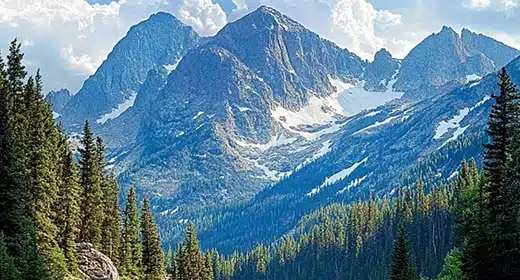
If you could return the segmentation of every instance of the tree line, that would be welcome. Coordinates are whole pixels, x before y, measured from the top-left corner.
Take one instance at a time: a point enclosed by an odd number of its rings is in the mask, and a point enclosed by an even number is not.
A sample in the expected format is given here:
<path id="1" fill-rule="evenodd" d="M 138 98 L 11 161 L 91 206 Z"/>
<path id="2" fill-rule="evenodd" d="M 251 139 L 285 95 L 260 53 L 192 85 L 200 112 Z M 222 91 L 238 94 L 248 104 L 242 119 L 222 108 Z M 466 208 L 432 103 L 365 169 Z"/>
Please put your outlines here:
<path id="1" fill-rule="evenodd" d="M 6 64 L 0 55 L 0 280 L 36 279 L 76 279 L 81 277 L 77 243 L 91 243 L 94 247 L 108 256 L 119 269 L 123 279 L 163 279 L 165 274 L 164 259 L 159 232 L 151 212 L 148 200 L 144 199 L 139 216 L 135 189 L 130 190 L 124 213 L 120 212 L 119 188 L 114 175 L 108 172 L 106 168 L 104 143 L 101 138 L 95 138 L 88 122 L 85 123 L 78 161 L 66 135 L 54 121 L 51 105 L 46 103 L 42 91 L 42 78 L 39 72 L 33 77 L 28 77 L 22 62 L 23 56 L 20 45 L 15 39 L 10 45 Z"/>

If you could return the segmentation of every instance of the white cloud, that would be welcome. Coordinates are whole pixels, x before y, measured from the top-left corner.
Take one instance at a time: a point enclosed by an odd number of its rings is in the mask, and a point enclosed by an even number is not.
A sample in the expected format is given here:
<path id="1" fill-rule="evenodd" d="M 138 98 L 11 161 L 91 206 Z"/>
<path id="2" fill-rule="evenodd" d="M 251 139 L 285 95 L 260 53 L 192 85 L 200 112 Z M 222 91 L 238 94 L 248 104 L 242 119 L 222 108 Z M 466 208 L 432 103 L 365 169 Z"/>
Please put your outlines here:
<path id="1" fill-rule="evenodd" d="M 147 18 L 151 14 L 162 10 L 173 14 L 186 24 L 191 25 L 200 35 L 214 35 L 226 22 L 226 16 L 221 7 L 210 0 L 124 0 L 114 1 L 109 4 L 90 4 L 85 0 L 0 0 L 0 41 L 5 42 L 0 48 L 5 54 L 9 41 L 16 37 L 20 38 L 25 54 L 25 59 L 32 64 L 27 66 L 30 73 L 36 72 L 33 66 L 42 68 L 45 84 L 45 90 L 67 87 L 73 92 L 77 91 L 85 79 L 96 70 L 116 43 L 123 37 L 131 26 Z"/>
<path id="2" fill-rule="evenodd" d="M 491 6 L 491 0 L 472 0 L 468 2 L 470 3 L 466 3 L 467 7 L 472 8 L 478 9 L 487 8 Z"/>
<path id="3" fill-rule="evenodd" d="M 481 10 L 490 9 L 500 11 L 510 12 L 512 8 L 513 9 L 519 7 L 519 0 L 465 0 L 467 1 L 463 1 L 462 6 L 466 8 L 471 9 Z"/>

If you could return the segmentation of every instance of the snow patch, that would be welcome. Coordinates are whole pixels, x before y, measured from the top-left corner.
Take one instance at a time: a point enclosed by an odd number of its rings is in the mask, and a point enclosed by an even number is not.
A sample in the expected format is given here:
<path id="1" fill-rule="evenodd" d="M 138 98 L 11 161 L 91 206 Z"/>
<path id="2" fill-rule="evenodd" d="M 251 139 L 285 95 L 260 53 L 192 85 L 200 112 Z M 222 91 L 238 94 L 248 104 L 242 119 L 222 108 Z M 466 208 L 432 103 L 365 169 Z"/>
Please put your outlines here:
<path id="1" fill-rule="evenodd" d="M 397 116 L 393 116 L 386 119 L 381 122 L 378 121 L 374 124 L 364 128 L 354 133 L 355 134 L 375 128 L 381 126 L 391 123 L 392 121 L 401 117 L 401 115 L 395 115 Z M 401 120 L 403 120 L 408 117 L 406 116 Z"/>
<path id="2" fill-rule="evenodd" d="M 182 59 L 183 58 L 179 58 L 176 62 L 175 64 L 170 64 L 162 66 L 167 70 L 168 75 L 172 72 L 177 68 L 179 64 Z"/>
<path id="3" fill-rule="evenodd" d="M 297 141 L 297 138 L 288 138 L 284 135 L 283 134 L 281 135 L 272 137 L 270 141 L 266 144 L 262 144 L 248 143 L 237 139 L 233 139 L 239 146 L 252 148 L 260 150 L 262 152 L 266 151 L 274 147 L 289 145 Z"/>
<path id="4" fill-rule="evenodd" d="M 330 177 L 327 177 L 323 183 L 319 186 L 315 188 L 310 192 L 305 195 L 310 196 L 312 196 L 317 194 L 324 188 L 337 182 L 345 179 L 360 166 L 368 161 L 369 157 L 367 157 L 361 161 L 354 164 L 348 168 L 341 171 L 335 174 Z"/>
<path id="5" fill-rule="evenodd" d="M 461 128 L 460 124 L 469 113 L 482 105 L 492 97 L 486 95 L 483 99 L 474 106 L 470 108 L 465 108 L 461 110 L 451 119 L 447 121 L 441 121 L 437 127 L 435 135 L 433 138 L 437 140 L 440 139 L 450 131 L 454 129 L 456 130 L 453 135 L 443 146 L 448 142 L 456 139 L 465 132 L 465 131 L 469 126 Z"/>
<path id="6" fill-rule="evenodd" d="M 308 158 L 302 163 L 295 168 L 295 171 L 297 171 L 314 161 L 324 156 L 333 150 L 331 149 L 332 143 L 332 141 L 330 140 L 327 141 L 322 143 L 322 147 L 317 152 L 317 153 L 312 156 L 313 157 Z"/>
<path id="7" fill-rule="evenodd" d="M 329 76 L 329 79 L 332 85 L 336 87 L 337 91 L 336 90 L 338 100 L 346 116 L 350 116 L 358 114 L 363 111 L 373 109 L 385 104 L 390 101 L 401 98 L 405 92 L 397 92 L 392 89 L 396 81 L 395 79 L 389 82 L 387 91 L 383 92 L 377 92 L 367 91 L 364 89 L 365 81 L 362 81 L 356 85 L 345 83 L 341 80 L 333 78 Z"/>
<path id="8" fill-rule="evenodd" d="M 197 119 L 205 113 L 201 111 L 197 113 L 192 119 L 195 120 Z"/>
<path id="9" fill-rule="evenodd" d="M 377 115 L 381 113 L 381 111 L 375 111 L 371 112 L 365 115 L 364 117 L 372 117 Z"/>
<path id="10" fill-rule="evenodd" d="M 127 110 L 132 107 L 134 106 L 135 101 L 138 94 L 137 92 L 132 92 L 130 98 L 123 102 L 123 103 L 119 104 L 117 108 L 113 108 L 113 110 L 109 113 L 104 115 L 99 118 L 95 121 L 99 124 L 104 124 L 108 121 L 117 118 Z"/>
<path id="11" fill-rule="evenodd" d="M 179 211 L 179 207 L 174 208 L 176 209 L 169 209 L 164 211 L 159 214 L 163 216 L 168 215 L 172 215 Z"/>
<path id="12" fill-rule="evenodd" d="M 353 181 L 347 186 L 341 190 L 336 193 L 338 194 L 342 194 L 348 191 L 353 188 L 358 186 L 364 181 L 365 181 L 368 176 L 369 175 L 367 175 L 360 178 L 356 179 Z"/>
<path id="13" fill-rule="evenodd" d="M 457 170 L 453 172 L 448 178 L 448 180 L 451 180 L 455 178 L 459 175 L 459 171 Z"/>
<path id="14" fill-rule="evenodd" d="M 467 81 L 470 82 L 478 80 L 480 80 L 482 77 L 478 75 L 474 74 L 469 74 L 471 75 L 467 75 L 466 78 Z"/>
<path id="15" fill-rule="evenodd" d="M 240 112 L 244 112 L 252 110 L 250 108 L 237 106 L 237 107 Z"/>

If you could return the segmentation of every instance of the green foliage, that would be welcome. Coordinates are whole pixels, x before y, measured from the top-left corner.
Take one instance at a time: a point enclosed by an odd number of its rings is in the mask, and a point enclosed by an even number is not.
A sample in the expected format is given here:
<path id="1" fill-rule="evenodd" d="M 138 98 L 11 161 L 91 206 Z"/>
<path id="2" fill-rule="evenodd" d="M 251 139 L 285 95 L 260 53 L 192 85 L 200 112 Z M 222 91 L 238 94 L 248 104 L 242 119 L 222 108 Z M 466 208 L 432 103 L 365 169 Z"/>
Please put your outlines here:
<path id="1" fill-rule="evenodd" d="M 96 141 L 96 149 L 99 173 L 101 176 L 101 187 L 103 194 L 103 213 L 104 213 L 102 226 L 103 232 L 101 243 L 101 251 L 111 259 L 116 266 L 120 266 L 120 257 L 122 237 L 121 231 L 122 227 L 121 214 L 119 208 L 119 187 L 114 174 L 107 175 L 105 169 L 105 149 L 103 141 L 99 136 Z"/>
<path id="2" fill-rule="evenodd" d="M 132 279 L 139 279 L 142 274 L 142 246 L 139 241 L 140 229 L 141 226 L 138 213 L 137 202 L 137 196 L 134 188 L 131 188 L 129 192 L 123 217 L 124 230 L 123 235 L 124 242 L 122 248 L 123 251 L 121 263 L 121 273 L 123 276 L 127 276 Z"/>
<path id="3" fill-rule="evenodd" d="M 18 280 L 20 277 L 20 273 L 16 267 L 15 264 L 14 259 L 9 255 L 7 246 L 6 245 L 3 232 L 0 232 L 0 271 L 3 273 L 0 273 L 0 280 Z"/>
<path id="4" fill-rule="evenodd" d="M 164 255 L 161 248 L 161 242 L 159 232 L 157 226 L 154 221 L 150 208 L 149 201 L 144 199 L 141 212 L 141 224 L 142 248 L 143 246 L 142 254 L 142 258 L 144 277 L 145 279 L 154 280 L 160 280 L 164 279 L 165 270 L 164 263 Z"/>
<path id="5" fill-rule="evenodd" d="M 92 243 L 96 248 L 100 248 L 102 234 L 101 230 L 104 216 L 103 213 L 103 195 L 101 187 L 101 183 L 102 175 L 100 174 L 99 161 L 96 144 L 94 142 L 93 135 L 88 121 L 86 121 L 84 127 L 83 137 L 81 141 L 82 147 L 80 151 L 81 156 L 80 161 L 80 182 L 83 192 L 81 198 L 81 214 L 80 241 Z"/>
<path id="6" fill-rule="evenodd" d="M 72 152 L 67 137 L 63 135 L 60 142 L 61 154 L 58 173 L 59 183 L 59 189 L 56 206 L 56 224 L 58 228 L 58 233 L 57 240 L 60 247 L 63 251 L 67 266 L 68 271 L 74 275 L 78 273 L 78 259 L 76 245 L 76 241 L 79 235 L 80 215 L 80 190 L 77 166 L 74 161 Z"/>
<path id="7" fill-rule="evenodd" d="M 188 227 L 185 240 L 179 247 L 175 254 L 175 266 L 174 279 L 179 280 L 213 280 L 213 269 L 211 260 L 202 253 L 199 244 L 194 224 L 190 223 Z"/>
<path id="8" fill-rule="evenodd" d="M 437 279 L 440 280 L 464 280 L 465 278 L 461 268 L 461 260 L 460 251 L 458 248 L 454 248 L 445 259 L 445 263 L 440 274 Z"/>
<path id="9" fill-rule="evenodd" d="M 160 236 L 147 201 L 143 210 L 143 241 L 140 240 L 140 227 L 135 190 L 131 191 L 125 214 L 125 247 L 121 246 L 122 227 L 119 200 L 119 187 L 113 175 L 107 175 L 105 171 L 104 148 L 101 137 L 94 144 L 94 136 L 87 121 L 85 125 L 79 167 L 79 172 L 67 137 L 54 123 L 51 106 L 45 102 L 42 93 L 42 80 L 38 71 L 34 80 L 31 76 L 24 82 L 26 74 L 22 61 L 21 45 L 14 39 L 9 50 L 7 69 L 0 56 L 0 279 L 45 280 L 77 279 L 80 275 L 78 266 L 77 241 L 92 243 L 112 259 L 116 266 L 120 266 L 123 275 L 135 279 L 142 279 L 142 242 L 146 245 L 147 279 L 161 279 L 165 272 Z M 124 252 L 124 263 L 120 263 L 119 252 Z"/>
<path id="10" fill-rule="evenodd" d="M 410 253 L 408 249 L 408 243 L 405 232 L 404 227 L 400 227 L 399 231 L 394 247 L 392 254 L 392 262 L 390 274 L 390 280 L 408 280 L 415 279 L 414 275 L 415 273 L 413 266 L 410 261 L 411 259 Z"/>
<path id="11" fill-rule="evenodd" d="M 520 139 L 520 96 L 505 69 L 502 69 L 498 76 L 500 91 L 499 95 L 493 95 L 495 102 L 490 117 L 488 133 L 491 138 L 491 143 L 485 145 L 486 150 L 485 154 L 484 167 L 485 180 L 479 180 L 475 183 L 466 179 L 466 185 L 472 186 L 476 191 L 470 191 L 468 197 L 474 197 L 470 193 L 478 193 L 470 205 L 464 203 L 464 199 L 461 200 L 458 223 L 463 230 L 458 230 L 463 241 L 461 251 L 462 269 L 467 279 L 516 279 L 520 277 L 520 263 L 516 260 L 520 259 L 520 227 L 519 222 L 520 206 L 519 202 L 520 190 L 514 186 L 520 185 L 519 161 L 518 144 L 515 140 Z M 470 221 L 464 224 L 463 220 Z"/>

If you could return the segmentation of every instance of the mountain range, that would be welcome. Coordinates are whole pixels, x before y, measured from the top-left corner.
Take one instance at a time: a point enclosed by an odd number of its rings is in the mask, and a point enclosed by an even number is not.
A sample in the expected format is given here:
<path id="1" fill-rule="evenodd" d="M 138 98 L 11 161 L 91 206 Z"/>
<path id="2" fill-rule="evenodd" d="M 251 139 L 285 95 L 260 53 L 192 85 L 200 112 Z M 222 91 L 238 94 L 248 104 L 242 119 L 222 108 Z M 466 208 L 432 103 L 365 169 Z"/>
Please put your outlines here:
<path id="1" fill-rule="evenodd" d="M 427 37 L 403 59 L 396 59 L 384 48 L 369 62 L 321 37 L 290 18 L 269 7 L 261 8 L 226 26 L 214 37 L 202 38 L 171 15 L 160 12 L 133 27 L 115 47 L 94 75 L 87 79 L 79 92 L 72 96 L 67 91 L 50 93 L 47 97 L 54 105 L 55 115 L 73 139 L 79 134 L 84 120 L 90 120 L 95 132 L 105 139 L 110 157 L 109 162 L 123 187 L 135 185 L 139 191 L 153 196 L 154 211 L 168 243 L 177 241 L 186 220 L 198 220 L 204 245 L 228 250 L 250 248 L 260 241 L 272 242 L 291 231 L 302 217 L 320 207 L 336 201 L 351 201 L 392 194 L 399 187 L 422 179 L 430 189 L 435 181 L 452 179 L 457 173 L 460 160 L 481 157 L 481 144 L 488 140 L 484 132 L 491 105 L 490 94 L 497 91 L 495 72 L 505 65 L 516 83 L 520 83 L 520 51 L 486 36 L 463 29 L 460 35 L 448 26 Z M 257 229 L 259 222 L 267 226 L 261 231 Z"/>

